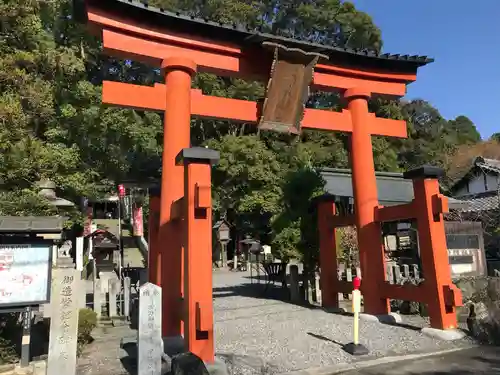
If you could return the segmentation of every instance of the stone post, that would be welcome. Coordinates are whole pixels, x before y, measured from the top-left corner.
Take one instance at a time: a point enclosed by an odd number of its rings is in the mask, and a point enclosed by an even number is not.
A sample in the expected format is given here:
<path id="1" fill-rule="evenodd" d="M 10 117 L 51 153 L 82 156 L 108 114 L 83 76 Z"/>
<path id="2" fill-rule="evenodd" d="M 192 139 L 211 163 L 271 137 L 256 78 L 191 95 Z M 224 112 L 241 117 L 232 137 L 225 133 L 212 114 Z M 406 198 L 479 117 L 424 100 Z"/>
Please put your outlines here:
<path id="1" fill-rule="evenodd" d="M 51 308 L 51 319 L 49 339 L 49 345 L 47 369 L 47 375 L 76 375 L 76 369 L 77 345 L 79 304 L 79 296 L 82 292 L 82 286 L 80 272 L 72 268 L 66 268 L 64 269 L 59 269 L 52 283 L 51 298 L 51 302 L 55 308 Z"/>

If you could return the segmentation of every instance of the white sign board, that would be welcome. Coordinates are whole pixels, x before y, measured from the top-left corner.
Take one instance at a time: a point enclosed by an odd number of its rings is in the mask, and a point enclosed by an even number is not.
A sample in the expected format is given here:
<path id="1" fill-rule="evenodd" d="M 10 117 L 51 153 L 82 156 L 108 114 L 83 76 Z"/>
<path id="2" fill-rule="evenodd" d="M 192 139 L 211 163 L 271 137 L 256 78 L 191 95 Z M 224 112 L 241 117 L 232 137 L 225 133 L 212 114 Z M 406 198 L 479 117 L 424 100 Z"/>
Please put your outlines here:
<path id="1" fill-rule="evenodd" d="M 34 305 L 45 303 L 49 301 L 49 287 L 51 267 L 50 259 L 52 250 L 50 244 L 0 244 L 0 307 Z"/>

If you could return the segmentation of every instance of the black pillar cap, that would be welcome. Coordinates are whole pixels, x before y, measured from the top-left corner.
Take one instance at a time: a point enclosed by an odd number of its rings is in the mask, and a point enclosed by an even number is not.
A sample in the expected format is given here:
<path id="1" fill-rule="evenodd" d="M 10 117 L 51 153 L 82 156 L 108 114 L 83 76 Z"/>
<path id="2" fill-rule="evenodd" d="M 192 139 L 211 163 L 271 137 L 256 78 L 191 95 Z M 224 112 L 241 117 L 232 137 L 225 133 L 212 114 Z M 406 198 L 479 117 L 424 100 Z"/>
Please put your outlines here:
<path id="1" fill-rule="evenodd" d="M 148 190 L 150 196 L 156 197 L 160 197 L 161 195 L 161 185 L 157 185 L 150 187 Z"/>
<path id="2" fill-rule="evenodd" d="M 73 15 L 72 15 L 74 20 L 79 23 L 83 23 L 83 24 L 88 22 L 87 7 L 86 1 L 82 0 L 73 0 Z"/>
<path id="3" fill-rule="evenodd" d="M 427 165 L 423 165 L 423 166 L 412 169 L 403 173 L 404 179 L 414 179 L 418 178 L 431 179 L 437 179 L 445 174 L 443 169 L 435 166 Z"/>
<path id="4" fill-rule="evenodd" d="M 218 151 L 202 147 L 183 148 L 176 157 L 176 165 L 183 165 L 192 163 L 203 164 L 208 164 L 212 165 L 217 164 L 220 158 L 220 154 Z"/>
<path id="5" fill-rule="evenodd" d="M 312 214 L 312 210 L 315 210 L 322 203 L 334 203 L 338 201 L 338 196 L 328 193 L 327 193 L 314 197 L 310 200 L 308 209 Z"/>
<path id="6" fill-rule="evenodd" d="M 335 195 L 328 193 L 327 193 L 311 198 L 311 205 L 316 205 L 320 203 L 327 202 L 331 202 L 333 203 L 337 201 L 338 199 L 339 198 Z"/>

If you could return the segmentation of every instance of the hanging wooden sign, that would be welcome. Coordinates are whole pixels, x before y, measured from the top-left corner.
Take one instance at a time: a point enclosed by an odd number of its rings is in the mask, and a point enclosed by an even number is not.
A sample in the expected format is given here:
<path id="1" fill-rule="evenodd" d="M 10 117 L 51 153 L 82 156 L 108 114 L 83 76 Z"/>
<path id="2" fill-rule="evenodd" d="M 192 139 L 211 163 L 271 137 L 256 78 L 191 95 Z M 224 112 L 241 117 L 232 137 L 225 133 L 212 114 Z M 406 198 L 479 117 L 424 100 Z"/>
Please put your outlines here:
<path id="1" fill-rule="evenodd" d="M 258 126 L 259 130 L 268 130 L 293 134 L 300 134 L 300 126 L 304 113 L 305 105 L 309 96 L 309 87 L 312 81 L 314 68 L 320 57 L 326 59 L 329 57 L 316 53 L 306 52 L 300 49 L 294 48 L 290 48 L 271 42 L 264 42 L 262 46 L 274 49 L 274 58 L 266 92 L 266 96 L 262 108 L 261 117 Z"/>

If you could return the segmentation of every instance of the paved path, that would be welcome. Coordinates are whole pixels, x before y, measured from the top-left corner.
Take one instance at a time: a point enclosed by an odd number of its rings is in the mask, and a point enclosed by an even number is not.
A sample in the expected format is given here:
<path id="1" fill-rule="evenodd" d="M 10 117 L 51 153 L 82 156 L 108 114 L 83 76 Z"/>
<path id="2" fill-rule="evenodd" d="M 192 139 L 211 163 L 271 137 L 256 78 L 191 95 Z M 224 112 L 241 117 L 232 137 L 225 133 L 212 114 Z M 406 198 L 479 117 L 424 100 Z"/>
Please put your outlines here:
<path id="1" fill-rule="evenodd" d="M 342 345 L 351 341 L 352 317 L 330 314 L 318 308 L 310 308 L 298 306 L 280 300 L 281 292 L 277 289 L 272 289 L 267 295 L 263 296 L 263 285 L 258 286 L 250 284 L 249 274 L 217 271 L 214 274 L 214 297 L 216 348 L 217 356 L 228 363 L 230 375 L 241 375 L 284 374 L 295 371 L 313 368 L 334 368 L 340 364 L 359 360 L 342 351 Z M 414 317 L 406 320 L 413 328 L 391 326 L 370 322 L 362 322 L 360 329 L 361 340 L 370 350 L 370 355 L 362 360 L 419 352 L 430 352 L 459 347 L 471 347 L 471 342 L 467 339 L 456 342 L 438 341 L 422 335 L 417 328 L 428 323 L 421 318 Z M 135 333 L 127 327 L 109 329 L 107 333 L 100 332 L 96 334 L 96 342 L 89 347 L 85 357 L 80 359 L 79 375 L 120 375 L 129 373 L 131 361 L 127 353 L 119 348 L 120 337 L 134 337 Z"/>
<path id="2" fill-rule="evenodd" d="M 496 347 L 481 347 L 468 349 L 443 355 L 417 359 L 413 360 L 382 365 L 367 368 L 339 373 L 341 375 L 411 375 L 415 374 L 424 375 L 473 375 L 477 374 L 500 375 L 500 348 Z"/>

